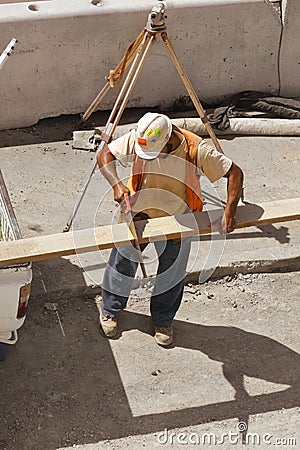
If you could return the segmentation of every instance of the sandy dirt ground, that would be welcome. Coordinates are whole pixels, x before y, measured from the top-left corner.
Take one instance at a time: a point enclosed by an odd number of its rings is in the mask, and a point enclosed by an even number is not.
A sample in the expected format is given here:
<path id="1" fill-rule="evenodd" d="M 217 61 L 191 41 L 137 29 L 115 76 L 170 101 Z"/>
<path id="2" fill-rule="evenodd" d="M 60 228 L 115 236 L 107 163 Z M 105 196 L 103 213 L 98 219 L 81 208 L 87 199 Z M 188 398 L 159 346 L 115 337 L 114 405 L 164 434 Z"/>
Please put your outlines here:
<path id="1" fill-rule="evenodd" d="M 154 343 L 149 312 L 149 299 L 132 296 L 121 320 L 118 339 L 109 341 L 101 335 L 98 324 L 97 296 L 65 298 L 40 296 L 32 300 L 26 323 L 20 331 L 19 343 L 11 349 L 9 358 L 0 365 L 0 378 L 1 386 L 0 407 L 2 412 L 0 446 L 1 450 L 50 450 L 73 447 L 90 449 L 157 448 L 196 448 L 192 440 L 210 432 L 220 441 L 222 433 L 235 432 L 238 423 L 245 423 L 250 434 L 257 433 L 262 440 L 265 434 L 271 434 L 273 445 L 276 439 L 290 439 L 290 445 L 282 445 L 277 448 L 300 448 L 299 426 L 300 412 L 299 383 L 300 379 L 299 306 L 300 276 L 297 272 L 281 274 L 265 274 L 239 275 L 199 285 L 190 284 L 186 285 L 183 302 L 174 324 L 175 330 L 175 344 L 169 349 L 160 348 Z M 224 446 L 242 449 L 269 448 L 266 443 L 243 445 L 240 432 L 238 443 Z M 187 446 L 177 441 L 179 433 L 185 433 L 187 442 L 192 438 Z M 164 430 L 176 432 L 176 437 L 165 438 Z"/>

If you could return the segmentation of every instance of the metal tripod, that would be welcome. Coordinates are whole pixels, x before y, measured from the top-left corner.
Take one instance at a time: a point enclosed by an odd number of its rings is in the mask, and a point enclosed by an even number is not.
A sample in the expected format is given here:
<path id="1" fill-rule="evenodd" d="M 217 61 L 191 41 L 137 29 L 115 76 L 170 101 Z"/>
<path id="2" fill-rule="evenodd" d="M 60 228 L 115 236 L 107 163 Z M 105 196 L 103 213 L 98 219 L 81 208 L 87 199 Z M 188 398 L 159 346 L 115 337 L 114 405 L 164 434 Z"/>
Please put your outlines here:
<path id="1" fill-rule="evenodd" d="M 91 178 L 97 166 L 97 155 L 104 147 L 105 143 L 109 143 L 118 124 L 126 106 L 130 95 L 135 85 L 144 63 L 147 55 L 155 38 L 159 35 L 169 51 L 171 58 L 204 125 L 215 147 L 219 152 L 224 153 L 208 120 L 204 110 L 194 89 L 177 57 L 168 37 L 166 30 L 165 4 L 159 3 L 149 12 L 147 23 L 145 28 L 136 39 L 128 48 L 125 55 L 115 70 L 110 73 L 109 79 L 93 102 L 82 117 L 85 122 L 95 110 L 110 88 L 114 87 L 120 83 L 123 73 L 132 60 L 130 68 L 119 93 L 100 139 L 95 148 L 96 152 L 95 159 L 86 177 L 64 231 L 69 231 L 88 186 Z"/>
<path id="2" fill-rule="evenodd" d="M 7 60 L 7 59 L 11 54 L 14 49 L 15 46 L 18 41 L 14 38 L 12 38 L 8 45 L 7 45 L 5 49 L 0 55 L 0 69 L 2 69 L 2 68 Z"/>

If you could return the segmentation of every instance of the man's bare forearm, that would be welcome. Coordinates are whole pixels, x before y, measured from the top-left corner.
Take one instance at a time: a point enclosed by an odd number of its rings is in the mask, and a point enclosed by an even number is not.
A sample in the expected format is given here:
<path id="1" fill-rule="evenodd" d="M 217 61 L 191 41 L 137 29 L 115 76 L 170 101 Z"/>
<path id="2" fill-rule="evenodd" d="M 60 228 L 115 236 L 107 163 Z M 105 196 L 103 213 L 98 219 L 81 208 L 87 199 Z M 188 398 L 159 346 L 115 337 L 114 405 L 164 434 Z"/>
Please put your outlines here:
<path id="1" fill-rule="evenodd" d="M 115 162 L 115 158 L 111 152 L 110 153 L 109 147 L 105 144 L 104 148 L 98 153 L 97 157 L 97 161 L 102 174 L 105 177 L 112 187 L 114 192 L 114 200 L 120 203 L 124 200 L 124 193 L 129 193 L 129 189 L 123 184 L 119 177 L 117 173 Z"/>
<path id="2" fill-rule="evenodd" d="M 231 168 L 225 176 L 227 179 L 227 199 L 222 222 L 222 228 L 224 232 L 230 232 L 234 230 L 235 226 L 235 215 L 237 206 L 240 198 L 242 194 L 243 180 L 243 173 L 239 166 L 233 162 Z"/>
<path id="3" fill-rule="evenodd" d="M 98 153 L 97 157 L 97 161 L 101 172 L 107 180 L 111 185 L 113 188 L 120 180 L 117 173 L 115 163 L 115 158 L 110 151 L 107 145 L 105 145 L 103 149 Z"/>
<path id="4" fill-rule="evenodd" d="M 238 202 L 242 194 L 243 180 L 243 173 L 239 166 L 233 163 L 227 175 L 227 196 L 226 207 L 230 213 L 235 214 Z"/>

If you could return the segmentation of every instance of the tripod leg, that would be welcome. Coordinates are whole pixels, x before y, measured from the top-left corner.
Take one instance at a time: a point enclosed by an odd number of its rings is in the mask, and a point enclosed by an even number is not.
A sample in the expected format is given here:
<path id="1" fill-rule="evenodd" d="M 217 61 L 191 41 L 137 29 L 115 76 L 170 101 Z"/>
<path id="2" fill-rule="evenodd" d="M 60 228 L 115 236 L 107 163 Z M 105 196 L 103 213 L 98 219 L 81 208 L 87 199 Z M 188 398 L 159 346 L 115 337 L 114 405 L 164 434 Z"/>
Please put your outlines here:
<path id="1" fill-rule="evenodd" d="M 177 57 L 168 37 L 166 32 L 162 32 L 161 35 L 162 39 L 168 50 L 170 54 L 174 64 L 189 94 L 200 117 L 209 135 L 210 136 L 215 147 L 219 152 L 224 153 L 208 120 L 204 110 L 194 89 L 183 68 Z"/>
<path id="2" fill-rule="evenodd" d="M 147 32 L 145 32 L 143 40 L 137 51 L 131 67 L 124 82 L 115 104 L 106 124 L 103 134 L 109 139 L 111 138 L 125 108 L 128 101 L 129 96 L 133 89 L 147 54 L 154 39 L 154 35 L 150 35 L 150 39 Z M 102 139 L 97 150 L 94 161 L 89 171 L 85 181 L 81 189 L 72 212 L 69 218 L 66 226 L 64 230 L 65 232 L 69 231 L 76 215 L 93 174 L 97 166 L 97 155 L 103 148 L 105 144 L 105 140 Z"/>
<path id="3" fill-rule="evenodd" d="M 96 109 L 99 104 L 104 97 L 106 95 L 110 88 L 110 83 L 108 82 L 106 82 L 104 86 L 100 92 L 97 96 L 93 101 L 86 111 L 83 115 L 82 117 L 82 121 L 85 122 Z"/>
<path id="4" fill-rule="evenodd" d="M 126 69 L 134 56 L 137 50 L 143 39 L 144 33 L 144 29 L 140 34 L 133 43 L 131 43 L 126 54 L 122 59 L 113 72 L 120 77 L 119 72 L 123 73 Z M 111 86 L 109 81 L 107 81 L 102 89 L 83 115 L 82 118 L 82 122 L 86 121 L 95 110 L 109 90 L 113 86 Z"/>
<path id="5" fill-rule="evenodd" d="M 86 191 L 92 176 L 95 170 L 97 165 L 97 162 L 96 157 L 94 161 L 90 168 L 85 180 L 81 188 L 75 204 L 73 209 L 69 217 L 66 225 L 63 231 L 67 233 L 70 229 L 72 225 L 74 219 L 81 203 L 84 195 Z"/>
<path id="6" fill-rule="evenodd" d="M 116 127 L 127 104 L 130 95 L 134 87 L 151 46 L 152 43 L 155 38 L 155 35 L 150 35 L 150 39 L 148 35 L 145 35 L 145 39 L 142 43 L 135 60 L 132 64 L 132 68 L 130 70 L 135 68 L 135 72 L 129 73 L 127 78 L 124 82 L 124 86 L 122 87 L 122 91 L 120 92 L 119 99 L 117 99 L 116 104 L 115 111 L 118 106 L 118 112 L 115 118 L 111 133 L 113 133 Z M 124 93 L 127 88 L 127 91 L 124 96 L 124 99 L 120 103 L 121 94 L 125 94 Z M 111 112 L 111 118 L 115 117 L 114 116 L 114 111 Z M 129 79 L 130 79 L 129 75 L 133 75 L 129 85 Z M 108 122 L 111 122 L 110 117 Z"/>

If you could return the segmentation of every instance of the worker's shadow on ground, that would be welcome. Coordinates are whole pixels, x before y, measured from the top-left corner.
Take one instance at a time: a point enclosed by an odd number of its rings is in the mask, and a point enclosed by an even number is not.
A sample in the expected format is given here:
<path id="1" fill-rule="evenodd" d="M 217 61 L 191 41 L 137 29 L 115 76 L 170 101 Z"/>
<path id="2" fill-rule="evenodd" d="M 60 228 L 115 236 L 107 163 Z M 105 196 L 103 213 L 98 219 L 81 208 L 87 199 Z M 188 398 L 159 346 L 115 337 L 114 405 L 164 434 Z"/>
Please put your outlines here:
<path id="1" fill-rule="evenodd" d="M 222 363 L 224 376 L 235 390 L 235 399 L 192 407 L 178 405 L 178 409 L 160 413 L 149 413 L 146 407 L 144 415 L 133 415 L 128 394 L 124 388 L 117 355 L 115 359 L 109 340 L 100 335 L 97 310 L 93 297 L 72 297 L 57 301 L 57 308 L 63 329 L 62 333 L 55 312 L 44 307 L 49 300 L 48 295 L 38 295 L 32 303 L 25 325 L 21 330 L 19 343 L 12 351 L 10 357 L 0 369 L 0 381 L 2 388 L 0 407 L 5 413 L 6 421 L 0 437 L 0 447 L 9 450 L 20 448 L 31 450 L 70 447 L 75 444 L 87 444 L 130 436 L 155 433 L 180 427 L 186 427 L 234 418 L 247 423 L 249 415 L 291 408 L 300 406 L 299 392 L 300 368 L 300 356 L 289 348 L 270 338 L 234 327 L 210 326 L 175 320 L 174 325 L 176 334 L 174 346 L 196 351 L 206 355 L 212 360 Z M 121 321 L 122 335 L 137 329 L 140 333 L 153 334 L 150 316 L 124 310 Z M 251 396 L 245 390 L 243 379 L 244 375 L 291 386 L 280 392 Z M 149 346 L 156 345 L 151 338 L 145 347 L 145 339 L 140 341 L 138 332 L 129 350 L 136 346 L 134 360 L 139 359 L 142 366 L 144 359 L 149 357 Z M 176 378 L 184 384 L 187 367 L 183 356 L 181 371 L 176 362 Z M 125 372 L 134 369 L 130 361 L 133 356 L 128 351 Z M 14 426 L 17 420 L 22 429 L 17 436 Z M 139 401 L 143 401 L 143 386 L 140 386 Z M 201 384 L 201 377 L 194 379 L 195 386 Z M 145 404 L 149 404 L 149 395 L 146 390 Z M 162 404 L 164 411 L 166 405 L 162 395 Z M 172 352 L 172 348 L 162 352 Z M 24 434 L 23 430 L 31 430 Z"/>
<path id="2" fill-rule="evenodd" d="M 215 326 L 210 326 L 175 320 L 174 325 L 176 337 L 173 347 L 178 347 L 195 350 L 205 354 L 213 361 L 221 362 L 224 376 L 234 389 L 235 393 L 234 399 L 225 402 L 184 409 L 156 415 L 146 416 L 144 433 L 158 431 L 161 427 L 170 428 L 177 426 L 182 427 L 237 417 L 239 421 L 247 423 L 250 415 L 300 406 L 300 355 L 289 348 L 268 337 L 243 330 L 235 327 Z M 244 383 L 244 376 L 251 377 L 274 383 L 291 386 L 278 392 L 252 396 L 247 393 Z M 149 317 L 124 311 L 122 323 L 124 331 L 136 328 L 145 333 L 149 333 Z M 182 365 L 182 371 L 178 371 L 178 378 L 182 372 L 182 382 L 185 383 L 184 374 L 187 369 L 183 360 Z M 149 423 L 153 424 L 149 431 Z"/>
<path id="3" fill-rule="evenodd" d="M 0 367 L 0 409 L 6 412 L 0 438 L 0 447 L 9 450 L 20 448 L 27 450 L 51 450 L 55 448 L 71 447 L 75 444 L 87 444 L 130 436 L 155 433 L 176 428 L 194 426 L 233 418 L 247 423 L 249 415 L 291 408 L 300 407 L 300 356 L 289 348 L 270 338 L 234 327 L 210 326 L 175 320 L 175 342 L 173 346 L 195 351 L 195 356 L 205 354 L 212 360 L 222 363 L 224 377 L 234 389 L 236 397 L 226 401 L 191 407 L 178 405 L 178 409 L 158 413 L 149 413 L 146 407 L 144 415 L 133 415 L 130 403 L 130 396 L 125 390 L 120 373 L 119 361 L 112 351 L 111 343 L 99 333 L 98 314 L 93 295 L 65 295 L 61 298 L 49 297 L 50 281 L 62 284 L 68 271 L 82 278 L 82 270 L 72 265 L 66 260 L 60 260 L 55 277 L 48 280 L 43 287 L 36 287 L 25 324 L 20 331 L 18 344 L 12 348 L 9 358 Z M 151 320 L 148 315 L 124 311 L 121 325 L 122 335 L 135 330 L 148 335 L 152 334 Z M 245 389 L 243 376 L 252 377 L 290 386 L 279 392 L 250 396 Z M 141 366 L 145 358 L 149 358 L 149 346 L 156 345 L 151 338 L 148 345 L 141 345 L 138 332 L 130 346 L 137 345 L 134 359 L 139 358 Z M 177 380 L 186 383 L 185 375 L 188 368 L 183 357 L 181 371 L 176 364 Z M 46 278 L 49 265 L 41 268 L 40 277 Z M 50 300 L 57 303 L 57 312 L 48 307 Z M 131 371 L 131 355 L 128 351 L 128 364 L 125 369 Z M 201 378 L 194 380 L 195 385 L 201 386 Z M 143 401 L 143 385 L 138 397 Z M 149 404 L 149 394 L 146 392 L 145 404 Z M 165 399 L 162 395 L 162 406 L 165 411 Z M 172 352 L 172 348 L 162 352 Z"/>

